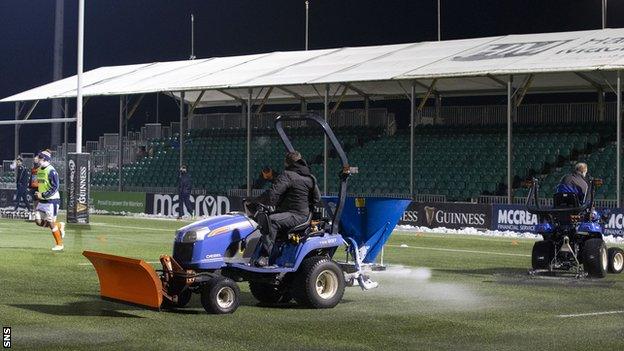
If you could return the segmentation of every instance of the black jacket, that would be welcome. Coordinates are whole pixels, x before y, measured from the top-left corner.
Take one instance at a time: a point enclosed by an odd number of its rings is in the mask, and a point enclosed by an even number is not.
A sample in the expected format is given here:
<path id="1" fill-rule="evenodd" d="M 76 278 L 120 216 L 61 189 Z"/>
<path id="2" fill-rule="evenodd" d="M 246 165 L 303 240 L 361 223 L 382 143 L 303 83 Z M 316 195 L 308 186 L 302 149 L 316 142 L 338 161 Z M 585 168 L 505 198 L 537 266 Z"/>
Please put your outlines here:
<path id="1" fill-rule="evenodd" d="M 16 169 L 16 185 L 18 189 L 23 189 L 28 187 L 30 183 L 30 171 L 25 168 L 26 167 L 20 166 Z"/>
<path id="2" fill-rule="evenodd" d="M 587 193 L 589 185 L 585 177 L 581 174 L 577 172 L 573 172 L 562 177 L 559 184 L 564 186 L 569 189 L 572 190 L 578 194 L 580 198 L 581 202 Z"/>
<path id="3" fill-rule="evenodd" d="M 179 178 L 179 182 L 178 189 L 180 194 L 190 194 L 192 190 L 192 180 L 189 174 L 187 173 L 181 173 Z"/>
<path id="4" fill-rule="evenodd" d="M 266 191 L 257 198 L 256 201 L 271 206 L 276 206 L 276 212 L 290 212 L 306 216 L 310 213 L 310 208 L 321 200 L 316 178 L 312 175 L 308 166 L 304 160 L 300 160 L 295 164 L 286 168 L 273 182 L 271 188 Z"/>

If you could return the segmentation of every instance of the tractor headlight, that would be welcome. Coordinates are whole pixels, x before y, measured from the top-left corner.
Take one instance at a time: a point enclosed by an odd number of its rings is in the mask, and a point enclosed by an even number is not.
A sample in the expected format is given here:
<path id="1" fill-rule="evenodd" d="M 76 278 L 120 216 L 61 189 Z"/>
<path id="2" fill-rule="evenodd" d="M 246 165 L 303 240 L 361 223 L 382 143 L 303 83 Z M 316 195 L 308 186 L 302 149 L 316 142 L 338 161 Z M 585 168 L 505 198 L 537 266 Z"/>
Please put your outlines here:
<path id="1" fill-rule="evenodd" d="M 201 228 L 196 230 L 192 230 L 187 232 L 183 234 L 182 239 L 181 241 L 186 243 L 198 241 L 204 239 L 206 235 L 208 235 L 211 231 L 209 228 L 205 227 L 206 228 Z"/>
<path id="2" fill-rule="evenodd" d="M 195 242 L 197 239 L 197 233 L 194 231 L 189 231 L 185 233 L 184 233 L 182 237 L 182 242 L 187 243 L 191 242 Z"/>

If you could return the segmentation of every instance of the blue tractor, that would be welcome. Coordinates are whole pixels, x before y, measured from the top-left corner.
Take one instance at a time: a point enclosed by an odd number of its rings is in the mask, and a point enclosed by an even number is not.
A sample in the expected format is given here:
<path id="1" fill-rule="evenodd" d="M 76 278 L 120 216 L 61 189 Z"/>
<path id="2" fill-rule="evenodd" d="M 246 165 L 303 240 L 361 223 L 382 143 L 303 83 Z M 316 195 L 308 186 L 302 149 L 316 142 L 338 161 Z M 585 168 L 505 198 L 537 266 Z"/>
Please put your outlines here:
<path id="1" fill-rule="evenodd" d="M 622 249 L 615 247 L 608 249 L 603 239 L 604 226 L 609 217 L 609 210 L 600 210 L 594 207 L 595 189 L 603 184 L 601 179 L 588 178 L 589 187 L 586 194 L 582 195 L 563 186 L 558 186 L 553 197 L 553 206 L 548 208 L 540 206 L 538 198 L 539 186 L 538 180 L 534 178 L 524 184 L 530 188 L 526 201 L 527 211 L 538 216 L 537 232 L 543 237 L 543 241 L 538 241 L 534 244 L 532 252 L 532 269 L 529 274 L 559 272 L 573 272 L 578 277 L 604 278 L 608 272 L 620 273 L 624 266 L 624 255 Z"/>
<path id="2" fill-rule="evenodd" d="M 270 267 L 256 267 L 253 263 L 260 251 L 261 226 L 267 225 L 269 208 L 260 205 L 254 212 L 234 212 L 198 221 L 179 229 L 175 234 L 172 256 L 161 255 L 162 270 L 156 271 L 145 261 L 89 251 L 83 253 L 95 267 L 99 278 L 101 296 L 154 308 L 181 308 L 188 304 L 193 294 L 199 294 L 202 306 L 208 313 L 221 314 L 234 312 L 239 305 L 239 282 L 247 281 L 252 295 L 263 304 L 287 303 L 294 299 L 298 304 L 312 308 L 332 308 L 340 302 L 346 286 L 356 284 L 365 290 L 378 286 L 364 272 L 373 263 L 410 201 L 399 199 L 369 198 L 353 198 L 347 196 L 347 180 L 357 169 L 350 166 L 343 148 L 327 123 L 316 115 L 305 115 L 298 117 L 277 117 L 275 127 L 287 151 L 294 151 L 293 146 L 284 129 L 284 121 L 309 122 L 319 125 L 334 148 L 342 166 L 339 172 L 340 189 L 337 197 L 324 198 L 324 209 L 313 214 L 304 222 L 286 233 L 281 233 L 270 258 Z M 340 247 L 345 250 L 345 260 L 339 263 L 335 258 Z"/>

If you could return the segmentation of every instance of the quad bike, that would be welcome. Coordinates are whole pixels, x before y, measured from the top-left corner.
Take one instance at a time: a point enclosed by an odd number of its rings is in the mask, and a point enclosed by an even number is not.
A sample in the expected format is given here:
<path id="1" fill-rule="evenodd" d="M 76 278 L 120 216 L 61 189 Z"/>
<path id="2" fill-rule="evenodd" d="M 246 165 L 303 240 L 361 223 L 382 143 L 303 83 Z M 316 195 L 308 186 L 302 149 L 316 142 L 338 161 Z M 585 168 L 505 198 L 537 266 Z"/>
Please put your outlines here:
<path id="1" fill-rule="evenodd" d="M 539 182 L 535 178 L 524 184 L 530 188 L 526 201 L 527 211 L 538 216 L 537 231 L 544 239 L 535 243 L 532 252 L 532 270 L 528 273 L 535 274 L 550 272 L 572 272 L 577 277 L 603 278 L 608 273 L 621 273 L 624 267 L 624 254 L 622 249 L 615 247 L 608 249 L 603 239 L 604 224 L 608 220 L 609 214 L 608 210 L 597 210 L 594 205 L 595 190 L 602 185 L 602 180 L 589 178 L 589 185 L 587 193 L 581 199 L 578 193 L 558 187 L 553 197 L 553 208 L 540 207 L 538 200 Z"/>

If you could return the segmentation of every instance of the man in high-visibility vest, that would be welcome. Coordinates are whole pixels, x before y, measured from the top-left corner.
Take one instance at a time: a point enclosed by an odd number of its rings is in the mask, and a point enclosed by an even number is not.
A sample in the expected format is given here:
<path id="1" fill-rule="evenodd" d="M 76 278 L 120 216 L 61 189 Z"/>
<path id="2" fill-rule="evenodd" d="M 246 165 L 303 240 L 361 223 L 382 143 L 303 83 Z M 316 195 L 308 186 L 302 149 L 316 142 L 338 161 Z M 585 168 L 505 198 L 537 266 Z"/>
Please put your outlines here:
<path id="1" fill-rule="evenodd" d="M 51 153 L 48 149 L 38 154 L 40 168 L 37 173 L 38 188 L 34 195 L 38 200 L 35 217 L 35 221 L 38 226 L 50 228 L 52 232 L 55 242 L 55 246 L 51 249 L 54 251 L 61 251 L 64 249 L 63 240 L 65 223 L 61 222 L 57 222 L 57 216 L 60 203 L 59 184 L 59 177 L 57 172 L 51 164 Z"/>

